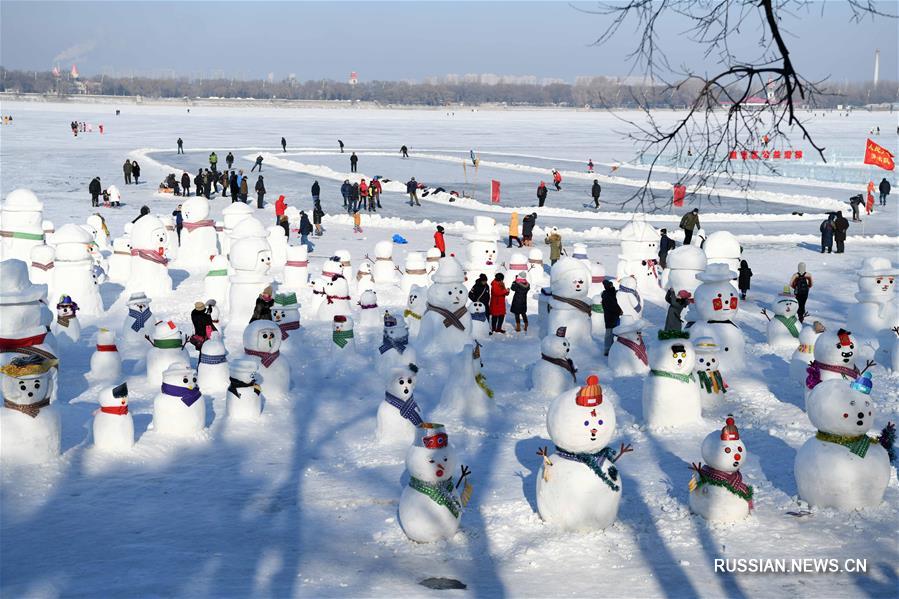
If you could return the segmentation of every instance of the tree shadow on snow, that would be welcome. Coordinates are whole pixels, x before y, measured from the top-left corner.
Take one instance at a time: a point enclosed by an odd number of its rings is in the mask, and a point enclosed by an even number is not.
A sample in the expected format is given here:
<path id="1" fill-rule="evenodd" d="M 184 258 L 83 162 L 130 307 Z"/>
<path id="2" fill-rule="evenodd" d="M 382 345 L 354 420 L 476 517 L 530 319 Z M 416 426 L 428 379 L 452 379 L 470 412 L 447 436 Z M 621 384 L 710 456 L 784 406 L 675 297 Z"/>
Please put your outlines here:
<path id="1" fill-rule="evenodd" d="M 763 455 L 758 454 L 760 467 L 765 476 L 772 485 L 789 497 L 795 496 L 798 492 L 793 472 L 793 466 L 797 452 L 781 439 L 771 435 L 767 431 L 757 428 L 745 428 L 740 431 L 741 437 L 746 438 L 747 449 L 758 448 L 757 452 L 764 448 Z"/>
<path id="2" fill-rule="evenodd" d="M 552 442 L 544 438 L 535 436 L 528 439 L 522 439 L 515 444 L 515 454 L 519 464 L 526 470 L 520 470 L 515 473 L 521 479 L 522 487 L 522 493 L 534 513 L 538 512 L 536 497 L 536 488 L 541 458 L 536 454 L 540 448 L 552 446 Z"/>

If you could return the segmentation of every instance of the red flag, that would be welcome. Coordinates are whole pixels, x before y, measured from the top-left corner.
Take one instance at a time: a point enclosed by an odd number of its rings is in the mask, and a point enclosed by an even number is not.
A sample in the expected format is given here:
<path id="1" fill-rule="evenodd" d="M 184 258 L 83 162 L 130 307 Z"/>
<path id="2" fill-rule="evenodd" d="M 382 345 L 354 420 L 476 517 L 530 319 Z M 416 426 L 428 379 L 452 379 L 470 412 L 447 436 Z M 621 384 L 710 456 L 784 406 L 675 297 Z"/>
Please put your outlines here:
<path id="1" fill-rule="evenodd" d="M 867 139 L 864 160 L 864 164 L 869 164 L 874 165 L 886 170 L 894 171 L 894 155 L 886 149 L 869 139 Z"/>
<path id="2" fill-rule="evenodd" d="M 673 205 L 676 207 L 682 207 L 686 193 L 686 186 L 682 185 L 675 184 L 673 194 Z"/>
<path id="3" fill-rule="evenodd" d="M 496 180 L 491 180 L 491 197 L 492 203 L 499 203 L 501 194 L 500 189 L 500 182 Z"/>

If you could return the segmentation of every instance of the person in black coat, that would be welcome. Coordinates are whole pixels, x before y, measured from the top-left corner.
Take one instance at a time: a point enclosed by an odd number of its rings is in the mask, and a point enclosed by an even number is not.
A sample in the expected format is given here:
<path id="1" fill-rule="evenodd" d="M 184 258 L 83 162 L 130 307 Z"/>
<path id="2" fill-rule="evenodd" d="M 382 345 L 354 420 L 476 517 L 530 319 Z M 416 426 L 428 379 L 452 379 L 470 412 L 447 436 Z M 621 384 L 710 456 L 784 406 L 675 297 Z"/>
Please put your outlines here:
<path id="1" fill-rule="evenodd" d="M 601 304 L 603 313 L 605 328 L 604 355 L 607 357 L 614 339 L 612 331 L 620 322 L 620 318 L 623 312 L 617 300 L 617 292 L 611 280 L 604 280 L 603 283 L 604 290 L 601 294 Z"/>
<path id="2" fill-rule="evenodd" d="M 204 342 L 208 339 L 209 332 L 216 330 L 211 315 L 211 307 L 205 303 L 197 301 L 190 315 L 191 321 L 194 327 L 194 334 L 189 341 L 199 350 Z"/>
<path id="3" fill-rule="evenodd" d="M 835 219 L 834 217 L 833 230 L 834 240 L 836 244 L 836 253 L 844 253 L 844 246 L 849 226 L 848 220 L 842 215 L 842 211 L 837 211 Z"/>
<path id="4" fill-rule="evenodd" d="M 99 197 L 102 192 L 102 188 L 99 176 L 94 178 L 90 181 L 89 186 L 89 190 L 91 197 L 92 207 L 97 207 L 99 204 Z"/>
<path id="5" fill-rule="evenodd" d="M 234 161 L 234 157 L 230 150 L 226 157 L 226 163 L 229 171 L 231 169 Z"/>
<path id="6" fill-rule="evenodd" d="M 358 210 L 359 206 L 360 195 L 358 183 L 353 183 L 350 190 L 350 210 L 355 213 Z"/>
<path id="7" fill-rule="evenodd" d="M 179 137 L 177 140 L 177 153 L 179 154 L 183 154 L 183 140 Z"/>
<path id="8" fill-rule="evenodd" d="M 739 275 L 738 278 L 738 288 L 741 294 L 741 300 L 746 300 L 747 291 L 750 289 L 751 280 L 753 273 L 746 260 L 741 260 L 740 266 L 738 270 Z"/>
<path id="9" fill-rule="evenodd" d="M 181 177 L 181 185 L 183 189 L 183 193 L 185 197 L 188 197 L 190 194 L 191 178 L 185 171 Z"/>
<path id="10" fill-rule="evenodd" d="M 274 299 L 272 296 L 272 289 L 270 285 L 261 292 L 257 298 L 252 316 L 249 322 L 253 322 L 259 320 L 272 320 L 271 308 L 274 306 Z"/>
<path id="11" fill-rule="evenodd" d="M 542 207 L 544 205 L 548 192 L 547 188 L 542 180 L 537 189 L 538 206 Z"/>
<path id="12" fill-rule="evenodd" d="M 319 202 L 315 202 L 314 204 L 312 221 L 314 226 L 316 236 L 321 236 L 323 232 L 321 224 L 322 223 L 322 219 L 325 214 Z"/>
<path id="13" fill-rule="evenodd" d="M 263 180 L 263 176 L 260 174 L 255 185 L 255 190 L 257 194 L 257 208 L 261 210 L 264 206 L 264 196 L 266 192 Z"/>
<path id="14" fill-rule="evenodd" d="M 487 276 L 482 273 L 474 283 L 468 294 L 469 299 L 473 302 L 479 302 L 483 304 L 485 308 L 489 308 L 490 302 L 490 289 Z"/>
<path id="15" fill-rule="evenodd" d="M 884 177 L 879 184 L 879 206 L 886 206 L 887 202 L 887 197 L 891 191 L 891 185 L 888 180 Z"/>
<path id="16" fill-rule="evenodd" d="M 676 242 L 667 236 L 667 229 L 662 228 L 660 232 L 661 234 L 658 246 L 658 253 L 660 266 L 664 269 L 667 265 L 667 258 L 668 252 L 676 247 Z"/>
<path id="17" fill-rule="evenodd" d="M 320 197 L 320 185 L 316 179 L 311 186 L 311 193 L 313 201 L 315 202 L 319 201 Z"/>
<path id="18" fill-rule="evenodd" d="M 682 313 L 692 299 L 689 291 L 685 290 L 676 291 L 670 287 L 665 296 L 665 300 L 669 305 L 666 316 L 665 325 L 665 330 L 674 330 L 681 331 L 683 326 Z"/>
<path id="19" fill-rule="evenodd" d="M 536 223 L 537 216 L 536 213 L 532 213 L 525 216 L 522 223 L 522 241 L 524 246 L 532 246 L 533 230 Z"/>
<path id="20" fill-rule="evenodd" d="M 134 180 L 134 184 L 137 185 L 139 184 L 140 171 L 140 167 L 136 160 L 132 161 L 132 175 Z"/>
<path id="21" fill-rule="evenodd" d="M 513 294 L 510 307 L 510 311 L 515 317 L 515 331 L 519 333 L 521 329 L 520 320 L 523 320 L 524 327 L 524 331 L 528 332 L 527 302 L 530 285 L 523 273 L 519 273 L 511 285 L 510 290 Z"/>
<path id="22" fill-rule="evenodd" d="M 237 173 L 234 171 L 232 171 L 229 180 L 229 186 L 231 194 L 232 203 L 239 201 L 239 194 L 240 192 L 238 182 Z"/>
<path id="23" fill-rule="evenodd" d="M 282 136 L 281 140 L 282 150 L 284 152 L 286 152 L 286 145 L 287 143 L 285 137 Z"/>
<path id="24" fill-rule="evenodd" d="M 594 179 L 593 184 L 591 189 L 591 193 L 594 203 L 595 209 L 599 209 L 599 200 L 601 192 L 601 185 L 599 184 L 597 179 Z"/>
<path id="25" fill-rule="evenodd" d="M 175 228 L 178 240 L 179 247 L 181 240 L 181 234 L 183 227 L 183 223 L 182 206 L 180 203 L 177 208 L 172 212 L 172 216 L 174 217 L 175 221 Z"/>
<path id="26" fill-rule="evenodd" d="M 350 162 L 351 172 L 355 173 L 357 170 L 358 157 L 356 156 L 355 152 L 352 152 L 350 158 Z M 341 151 L 343 147 L 341 144 Z"/>
<path id="27" fill-rule="evenodd" d="M 309 252 L 313 252 L 314 246 L 308 238 L 308 237 L 313 231 L 313 227 L 305 211 L 300 211 L 300 221 L 298 229 L 301 237 L 300 244 L 306 245 Z"/>

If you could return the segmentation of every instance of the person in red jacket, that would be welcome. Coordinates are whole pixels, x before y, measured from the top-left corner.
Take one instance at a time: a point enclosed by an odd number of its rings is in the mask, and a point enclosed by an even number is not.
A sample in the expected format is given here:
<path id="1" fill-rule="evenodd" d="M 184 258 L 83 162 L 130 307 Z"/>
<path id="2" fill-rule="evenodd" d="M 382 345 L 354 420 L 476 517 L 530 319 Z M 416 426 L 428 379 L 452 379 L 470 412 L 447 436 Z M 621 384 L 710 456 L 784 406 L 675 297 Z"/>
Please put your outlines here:
<path id="1" fill-rule="evenodd" d="M 553 176 L 553 182 L 555 187 L 557 191 L 561 191 L 561 183 L 562 179 L 561 175 L 559 171 L 554 168 L 552 172 Z"/>
<path id="2" fill-rule="evenodd" d="M 381 209 L 382 207 L 380 203 L 380 195 L 382 191 L 382 187 L 380 182 L 377 177 L 371 180 L 370 185 L 372 193 L 372 199 L 378 209 Z"/>
<path id="3" fill-rule="evenodd" d="M 491 333 L 506 333 L 502 327 L 506 312 L 506 296 L 510 293 L 504 284 L 504 275 L 498 272 L 491 284 L 490 303 L 489 309 L 491 317 Z"/>
<path id="4" fill-rule="evenodd" d="M 444 235 L 444 228 L 438 224 L 435 231 L 434 236 L 435 247 L 441 251 L 441 257 L 446 257 L 446 251 Z"/>
<path id="5" fill-rule="evenodd" d="M 285 231 L 285 235 L 289 238 L 289 229 L 288 220 L 286 214 L 286 200 L 284 195 L 280 195 L 275 204 L 276 224 L 283 227 Z"/>

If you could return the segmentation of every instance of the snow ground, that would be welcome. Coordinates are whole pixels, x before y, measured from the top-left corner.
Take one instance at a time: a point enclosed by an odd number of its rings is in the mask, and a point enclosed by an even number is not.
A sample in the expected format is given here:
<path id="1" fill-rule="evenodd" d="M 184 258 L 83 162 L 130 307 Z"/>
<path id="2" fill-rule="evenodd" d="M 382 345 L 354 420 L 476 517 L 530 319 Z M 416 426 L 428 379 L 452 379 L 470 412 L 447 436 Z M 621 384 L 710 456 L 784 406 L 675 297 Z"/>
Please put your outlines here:
<path id="1" fill-rule="evenodd" d="M 0 590 L 4 596 L 425 596 L 435 593 L 417 584 L 429 576 L 457 578 L 477 596 L 759 596 L 888 597 L 897 595 L 899 495 L 895 469 L 882 507 L 850 515 L 822 509 L 803 519 L 786 514 L 799 508 L 792 471 L 795 452 L 814 431 L 802 410 L 802 391 L 786 378 L 789 356 L 767 347 L 761 307 L 769 305 L 801 259 L 816 278 L 808 309 L 832 328 L 843 322 L 855 288 L 853 275 L 863 257 L 881 255 L 897 260 L 896 202 L 852 228 L 845 255 L 820 255 L 815 247 L 823 197 L 844 201 L 868 130 L 876 125 L 889 132 L 896 120 L 885 113 L 859 113 L 843 119 L 830 114 L 815 123 L 825 144 L 842 163 L 792 168 L 782 186 L 767 180 L 758 188 L 784 201 L 752 202 L 753 214 L 739 214 L 745 200 L 702 208 L 707 232 L 726 228 L 739 235 L 756 276 L 740 319 L 748 338 L 750 369 L 731 378 L 727 401 L 694 428 L 654 434 L 640 426 L 640 379 L 614 376 L 595 355 L 574 356 L 582 376 L 594 371 L 618 399 L 619 441 L 632 442 L 637 450 L 621 461 L 625 492 L 617 524 L 602 532 L 567 535 L 544 525 L 535 512 L 537 449 L 549 443 L 543 414 L 550 399 L 527 392 L 528 368 L 540 354 L 535 315 L 530 334 L 489 340 L 483 349 L 484 370 L 500 408 L 484 428 L 447 420 L 450 437 L 473 472 L 475 493 L 454 540 L 425 547 L 408 542 L 396 522 L 403 458 L 373 444 L 374 416 L 383 391 L 373 368 L 380 331 L 366 331 L 359 340 L 361 355 L 337 366 L 326 349 L 330 328 L 304 317 L 302 357 L 294 362 L 294 391 L 289 403 L 269 402 L 260 423 L 237 426 L 223 419 L 224 398 L 210 397 L 209 430 L 194 441 L 171 443 L 148 431 L 155 391 L 129 377 L 138 443 L 129 455 L 101 455 L 90 447 L 88 431 L 99 388 L 84 379 L 97 326 L 118 327 L 125 314 L 119 285 L 102 285 L 107 315 L 86 321 L 81 344 L 62 356 L 63 457 L 35 469 L 3 468 L 0 496 Z M 504 233 L 507 209 L 530 209 L 537 174 L 522 166 L 575 172 L 587 157 L 606 165 L 630 158 L 619 121 L 600 113 L 387 111 L 176 108 L 126 105 L 118 118 L 109 106 L 9 103 L 3 106 L 16 124 L 2 129 L 0 195 L 24 185 L 39 194 L 53 223 L 83 222 L 91 211 L 86 186 L 93 175 L 120 186 L 126 206 L 103 212 L 115 237 L 143 204 L 169 215 L 175 202 L 154 192 L 170 165 L 195 171 L 214 147 L 222 163 L 229 148 L 247 172 L 256 153 L 277 154 L 280 135 L 287 136 L 289 154 L 264 165 L 270 200 L 283 192 L 294 205 L 310 207 L 308 191 L 314 176 L 322 183 L 327 234 L 316 242 L 312 271 L 336 249 L 349 248 L 356 264 L 377 242 L 399 231 L 414 249 L 427 249 L 434 222 L 447 225 L 449 251 L 463 252 L 462 236 L 476 213 L 495 216 Z M 364 234 L 354 234 L 336 199 L 347 164 L 333 152 L 338 137 L 360 153 L 360 171 L 402 181 L 413 175 L 426 183 L 464 182 L 460 165 L 415 154 L 464 156 L 472 146 L 488 161 L 514 166 L 481 171 L 477 202 L 427 203 L 412 211 L 397 193 L 385 193 L 383 215 L 363 219 Z M 688 513 L 689 463 L 698 460 L 702 437 L 721 426 L 727 413 L 734 413 L 751 456 L 743 471 L 756 490 L 756 509 L 749 521 L 714 527 Z M 621 210 L 582 211 L 590 180 L 571 176 L 540 213 L 540 226 L 560 225 L 566 240 L 582 239 L 613 273 L 618 250 L 617 230 L 631 215 Z M 715 574 L 714 558 L 867 558 L 868 574 Z M 202 278 L 178 270 L 176 296 L 153 304 L 154 313 L 186 324 L 191 303 L 202 295 Z M 876 431 L 899 415 L 899 378 L 875 366 Z M 449 374 L 444 364 L 424 361 L 416 395 L 426 414 L 432 411 Z M 146 182 L 138 187 L 121 185 L 121 163 L 131 153 L 139 157 Z M 499 211 L 482 200 L 487 172 L 503 177 L 504 199 Z M 67 124 L 73 119 L 105 124 L 106 133 L 71 136 Z M 657 226 L 675 226 L 681 212 L 650 216 Z M 651 305 L 646 317 L 658 326 L 664 321 L 663 307 Z M 636 168 L 616 172 L 631 185 L 643 174 Z M 407 144 L 415 158 L 400 162 L 396 149 Z M 188 154 L 175 155 L 174 140 L 183 137 Z M 627 191 L 625 184 L 604 186 L 610 196 Z M 401 298 L 381 294 L 380 303 L 393 307 Z M 226 339 L 231 355 L 238 353 L 239 339 Z M 340 169 L 337 181 L 324 176 L 325 168 Z M 217 216 L 228 200 L 213 202 Z"/>

